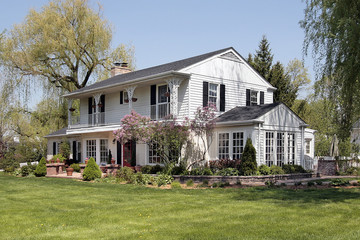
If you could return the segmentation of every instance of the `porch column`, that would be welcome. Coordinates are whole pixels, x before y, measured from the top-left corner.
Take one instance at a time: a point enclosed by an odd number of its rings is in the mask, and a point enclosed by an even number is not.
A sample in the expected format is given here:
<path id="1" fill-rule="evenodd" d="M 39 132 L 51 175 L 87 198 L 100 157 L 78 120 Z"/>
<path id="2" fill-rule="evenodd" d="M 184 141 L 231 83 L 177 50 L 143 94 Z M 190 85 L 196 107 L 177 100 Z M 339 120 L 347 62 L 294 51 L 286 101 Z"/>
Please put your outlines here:
<path id="1" fill-rule="evenodd" d="M 69 109 L 73 107 L 72 106 L 73 100 L 72 99 L 68 99 L 68 128 L 70 128 L 70 127 L 72 123 L 72 118 L 71 120 L 72 116 L 72 113 Z"/>
<path id="2" fill-rule="evenodd" d="M 181 79 L 173 78 L 166 81 L 168 85 L 170 92 L 170 113 L 173 117 L 177 117 L 178 113 L 178 89 L 182 81 Z"/>
<path id="3" fill-rule="evenodd" d="M 98 125 L 99 119 L 99 114 L 101 110 L 101 108 L 99 106 L 100 100 L 102 93 L 98 93 L 94 95 L 93 96 L 95 100 L 95 107 L 96 111 L 95 116 L 95 125 Z"/>
<path id="4" fill-rule="evenodd" d="M 133 108 L 132 105 L 132 99 L 134 95 L 134 92 L 136 88 L 136 86 L 129 86 L 131 87 L 127 87 L 125 90 L 127 91 L 129 103 L 128 106 L 129 104 L 129 112 L 130 114 Z"/>

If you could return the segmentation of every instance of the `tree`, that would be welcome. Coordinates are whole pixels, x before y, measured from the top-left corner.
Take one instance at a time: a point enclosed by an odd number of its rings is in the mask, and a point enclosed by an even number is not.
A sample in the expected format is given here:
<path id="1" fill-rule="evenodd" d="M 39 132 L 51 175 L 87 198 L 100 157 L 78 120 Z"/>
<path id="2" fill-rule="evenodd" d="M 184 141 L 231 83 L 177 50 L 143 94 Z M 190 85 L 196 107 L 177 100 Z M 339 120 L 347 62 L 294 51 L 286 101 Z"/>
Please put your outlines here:
<path id="1" fill-rule="evenodd" d="M 256 173 L 257 169 L 256 155 L 256 151 L 254 147 L 250 138 L 248 138 L 243 152 L 241 158 L 241 160 L 239 168 L 241 175 L 252 175 Z"/>
<path id="2" fill-rule="evenodd" d="M 359 43 L 360 35 L 360 1 L 311 0 L 307 0 L 304 19 L 299 23 L 305 32 L 304 47 L 305 56 L 309 52 L 309 48 L 312 47 L 312 53 L 315 60 L 317 73 L 317 79 L 321 81 L 325 76 L 332 83 L 328 86 L 332 90 L 331 98 L 334 102 L 338 102 L 337 110 L 338 120 L 342 130 L 338 137 L 345 140 L 349 135 L 351 126 L 353 122 L 359 115 L 360 83 L 360 63 L 358 60 L 360 56 L 360 47 Z"/>
<path id="3" fill-rule="evenodd" d="M 311 81 L 309 77 L 308 70 L 308 69 L 304 67 L 304 63 L 301 61 L 297 59 L 292 59 L 288 64 L 285 70 L 287 76 L 289 77 L 292 84 L 296 92 L 306 85 L 310 84 Z"/>
<path id="4" fill-rule="evenodd" d="M 91 157 L 88 162 L 83 172 L 83 179 L 86 181 L 91 181 L 97 178 L 101 178 L 102 174 L 102 173 L 99 167 L 96 163 L 94 159 L 94 158 Z"/>
<path id="5" fill-rule="evenodd" d="M 70 92 L 85 87 L 94 73 L 101 75 L 102 70 L 106 69 L 110 70 L 110 65 L 114 60 L 127 62 L 133 67 L 133 49 L 122 45 L 111 51 L 110 46 L 112 35 L 110 24 L 102 18 L 101 11 L 96 11 L 90 8 L 87 0 L 53 0 L 43 7 L 41 11 L 31 10 L 27 16 L 25 22 L 14 26 L 4 37 L 2 58 L 6 67 L 13 70 L 24 80 L 30 81 L 34 79 L 41 81 L 45 80 L 44 85 L 53 87 L 55 86 Z M 31 78 L 24 78 L 27 76 L 31 76 Z"/>
<path id="6" fill-rule="evenodd" d="M 47 172 L 46 161 L 44 157 L 42 157 L 34 172 L 35 176 L 39 177 L 44 176 L 46 176 Z"/>
<path id="7" fill-rule="evenodd" d="M 262 39 L 259 44 L 259 50 L 257 50 L 255 55 L 253 59 L 251 54 L 249 54 L 248 61 L 258 72 L 258 73 L 266 79 L 268 79 L 270 72 L 272 64 L 273 59 L 273 55 L 269 46 L 270 45 L 265 35 L 263 35 Z"/>

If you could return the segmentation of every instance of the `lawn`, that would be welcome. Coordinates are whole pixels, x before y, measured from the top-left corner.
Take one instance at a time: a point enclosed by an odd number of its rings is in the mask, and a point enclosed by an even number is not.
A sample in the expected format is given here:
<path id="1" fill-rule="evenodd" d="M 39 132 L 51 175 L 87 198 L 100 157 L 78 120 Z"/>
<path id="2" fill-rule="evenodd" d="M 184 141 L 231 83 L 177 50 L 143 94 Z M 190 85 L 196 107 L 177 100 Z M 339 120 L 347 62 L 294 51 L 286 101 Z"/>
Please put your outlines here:
<path id="1" fill-rule="evenodd" d="M 129 185 L 81 182 L 68 179 L 40 178 L 19 178 L 0 174 L 0 239 L 360 239 L 360 188 L 342 189 L 343 188 L 295 190 L 259 188 L 233 189 L 188 189 L 166 190 Z"/>

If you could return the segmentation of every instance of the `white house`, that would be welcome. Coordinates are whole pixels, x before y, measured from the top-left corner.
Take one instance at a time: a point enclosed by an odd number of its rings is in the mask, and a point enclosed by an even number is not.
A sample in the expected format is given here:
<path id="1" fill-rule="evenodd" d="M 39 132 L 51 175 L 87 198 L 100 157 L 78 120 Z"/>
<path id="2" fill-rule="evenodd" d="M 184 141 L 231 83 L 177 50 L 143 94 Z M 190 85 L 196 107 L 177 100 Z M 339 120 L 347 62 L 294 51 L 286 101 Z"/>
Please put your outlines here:
<path id="1" fill-rule="evenodd" d="M 140 114 L 148 116 L 155 120 L 159 120 L 170 113 L 181 119 L 194 117 L 194 113 L 199 106 L 205 106 L 209 103 L 215 103 L 219 112 L 215 132 L 207 158 L 213 160 L 226 158 L 239 159 L 247 138 L 251 138 L 257 153 L 257 164 L 280 165 L 291 163 L 305 165 L 305 157 L 312 159 L 314 155 L 314 131 L 305 127 L 308 125 L 284 104 L 273 102 L 273 94 L 276 89 L 254 70 L 234 48 L 228 48 L 149 68 L 131 72 L 125 64 L 117 64 L 112 70 L 112 77 L 105 80 L 64 95 L 69 101 L 69 109 L 73 99 L 80 99 L 80 117 L 75 118 L 69 110 L 69 123 L 68 127 L 48 135 L 48 160 L 59 151 L 59 144 L 65 136 L 71 143 L 73 159 L 83 162 L 85 158 L 95 157 L 97 164 L 107 161 L 109 149 L 119 165 L 124 159 L 135 165 L 147 165 L 156 164 L 158 160 L 151 149 L 147 145 L 131 142 L 121 145 L 114 140 L 112 131 L 120 128 L 120 120 L 133 109 Z"/>

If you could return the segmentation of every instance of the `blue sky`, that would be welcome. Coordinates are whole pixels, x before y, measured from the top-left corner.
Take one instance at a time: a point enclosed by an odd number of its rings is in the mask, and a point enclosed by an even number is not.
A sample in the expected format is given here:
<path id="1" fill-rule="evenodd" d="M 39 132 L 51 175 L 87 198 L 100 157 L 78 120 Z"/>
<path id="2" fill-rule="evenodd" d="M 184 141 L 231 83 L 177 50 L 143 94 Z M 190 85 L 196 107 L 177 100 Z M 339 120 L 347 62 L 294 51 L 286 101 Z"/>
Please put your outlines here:
<path id="1" fill-rule="evenodd" d="M 221 0 L 151 0 L 129 0 L 125 1 L 119 0 L 110 0 L 96 1 L 90 0 L 93 6 L 97 6 L 97 1 L 102 5 L 104 18 L 108 19 L 113 24 L 113 46 L 121 43 L 130 44 L 135 46 L 136 68 L 140 69 L 205 53 L 232 46 L 245 58 L 257 49 L 261 37 L 265 34 L 269 41 L 274 57 L 274 61 L 280 61 L 285 65 L 294 58 L 302 59 L 302 51 L 304 32 L 299 25 L 299 21 L 303 19 L 305 4 L 302 0 Z M 23 21 L 30 8 L 39 9 L 49 1 L 43 0 L 30 1 L 22 0 L 2 1 L 0 11 L 0 31 L 11 28 L 12 25 Z M 309 70 L 312 80 L 314 80 L 313 61 L 308 56 L 305 60 L 305 65 Z M 305 92 L 300 95 L 305 96 Z"/>

